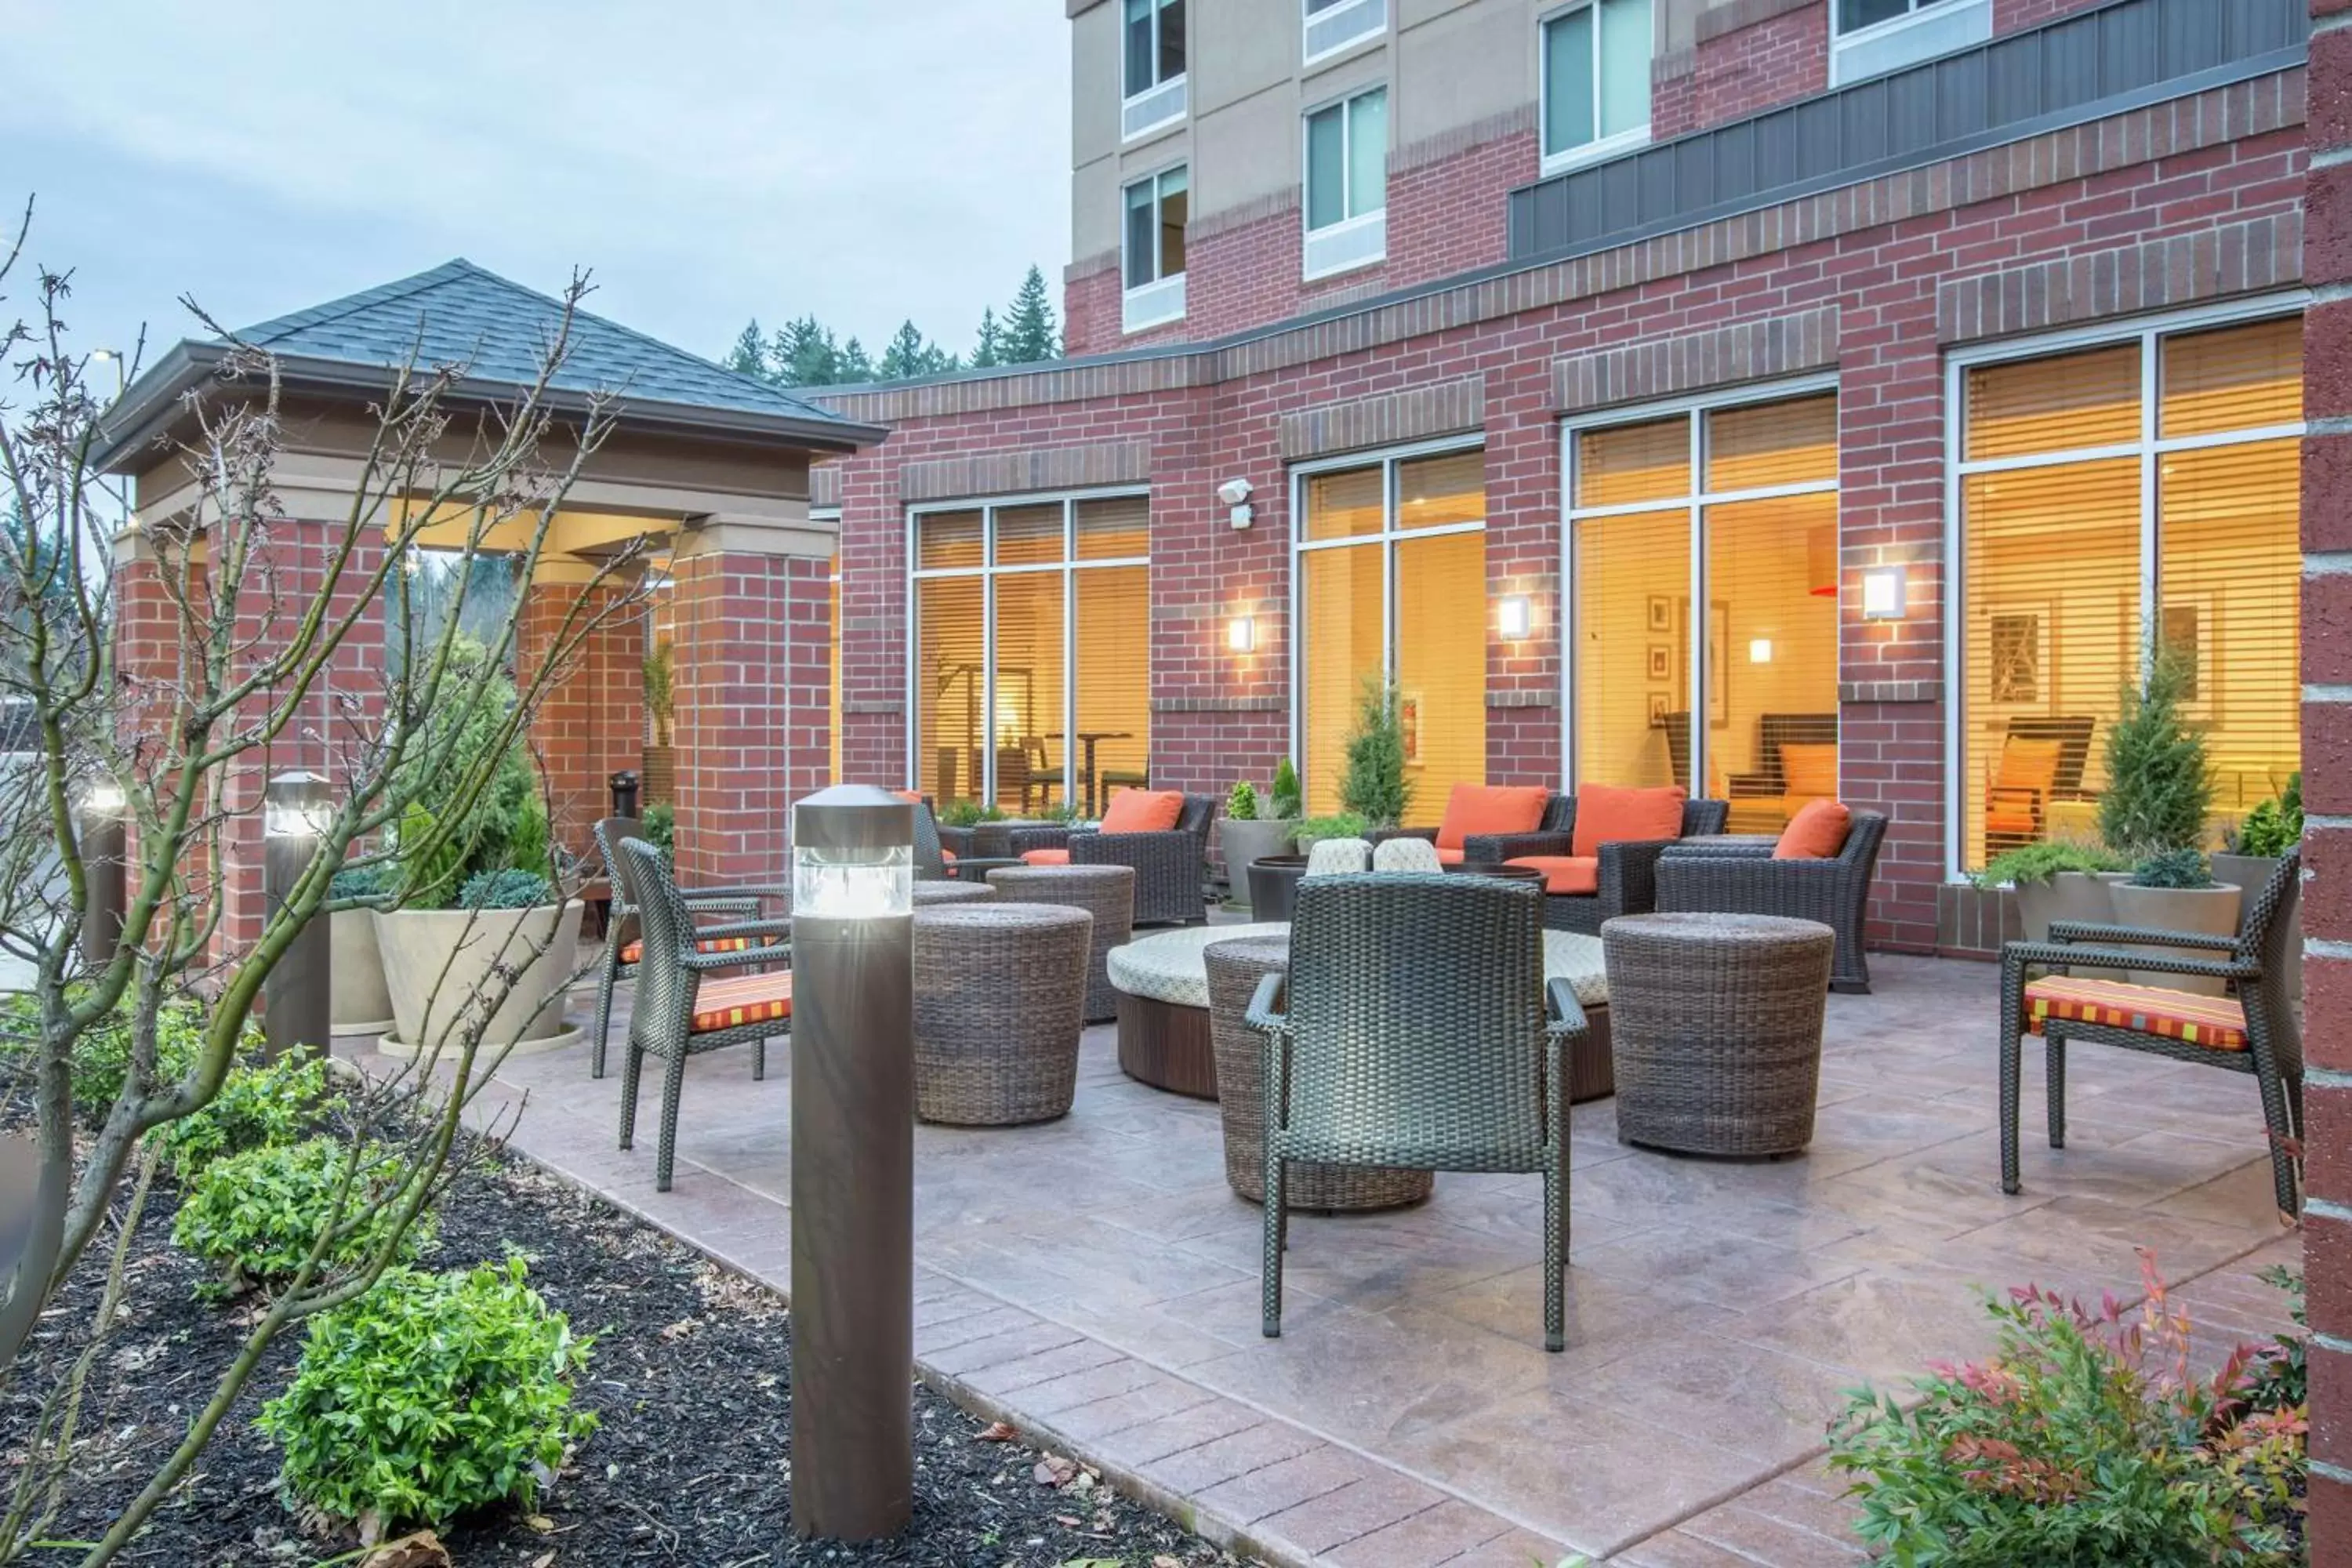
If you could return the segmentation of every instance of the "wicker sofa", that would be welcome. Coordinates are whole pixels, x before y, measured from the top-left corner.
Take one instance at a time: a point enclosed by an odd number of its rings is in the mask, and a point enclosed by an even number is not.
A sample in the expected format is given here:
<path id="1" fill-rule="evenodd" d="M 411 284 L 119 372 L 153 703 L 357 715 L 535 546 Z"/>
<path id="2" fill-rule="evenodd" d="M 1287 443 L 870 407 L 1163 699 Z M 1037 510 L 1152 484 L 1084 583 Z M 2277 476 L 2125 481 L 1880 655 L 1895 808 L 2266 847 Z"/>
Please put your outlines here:
<path id="1" fill-rule="evenodd" d="M 1782 916 L 1804 919 L 1830 926 L 1837 936 L 1831 989 L 1866 994 L 1871 987 L 1863 941 L 1870 886 L 1888 821 L 1882 813 L 1853 812 L 1843 847 L 1835 858 L 1776 859 L 1772 837 L 1697 838 L 1668 847 L 1655 865 L 1654 886 L 1656 910 Z"/>
<path id="2" fill-rule="evenodd" d="M 1013 828 L 1010 837 L 1012 854 L 1020 858 L 1039 850 L 1065 850 L 1070 865 L 1125 865 L 1136 870 L 1133 925 L 1200 924 L 1208 919 L 1204 891 L 1209 836 L 1221 799 L 1214 795 L 1187 794 L 1174 827 L 1162 831 L 1108 834 L 1049 825 Z"/>
<path id="3" fill-rule="evenodd" d="M 1544 922 L 1548 928 L 1598 934 L 1602 921 L 1619 915 L 1648 912 L 1654 908 L 1654 874 L 1659 857 L 1679 841 L 1723 832 L 1728 807 L 1724 800 L 1693 799 L 1684 802 L 1680 840 L 1670 839 L 1604 843 L 1598 847 L 1597 888 L 1592 894 L 1548 893 L 1544 901 Z M 1523 858 L 1570 857 L 1573 852 L 1577 799 L 1565 795 L 1553 796 L 1546 809 L 1543 829 L 1528 834 L 1469 836 L 1465 842 L 1465 858 L 1473 863 L 1507 862 Z"/>

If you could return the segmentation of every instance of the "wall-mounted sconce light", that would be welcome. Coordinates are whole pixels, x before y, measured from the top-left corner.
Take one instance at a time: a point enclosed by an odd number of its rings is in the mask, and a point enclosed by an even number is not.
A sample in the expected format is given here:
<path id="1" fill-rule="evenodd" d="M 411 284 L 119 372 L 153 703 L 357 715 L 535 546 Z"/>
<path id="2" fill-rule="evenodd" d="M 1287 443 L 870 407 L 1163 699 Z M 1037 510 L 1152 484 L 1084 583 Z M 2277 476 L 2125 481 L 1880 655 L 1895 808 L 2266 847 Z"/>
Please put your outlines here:
<path id="1" fill-rule="evenodd" d="M 1905 567 L 1898 565 L 1866 570 L 1862 575 L 1862 604 L 1864 618 L 1876 620 L 1902 619 L 1907 613 L 1907 573 Z"/>
<path id="2" fill-rule="evenodd" d="M 1757 638 L 1750 641 L 1748 657 L 1752 664 L 1769 664 L 1773 656 L 1773 643 L 1768 638 Z"/>
<path id="3" fill-rule="evenodd" d="M 1499 600 L 1498 617 L 1500 637 L 1507 640 L 1525 639 L 1532 635 L 1532 605 L 1529 596 L 1513 594 Z"/>
<path id="4" fill-rule="evenodd" d="M 1237 616 L 1230 618 L 1227 628 L 1227 644 L 1229 651 L 1239 654 L 1254 652 L 1255 640 L 1255 617 L 1247 616 Z"/>

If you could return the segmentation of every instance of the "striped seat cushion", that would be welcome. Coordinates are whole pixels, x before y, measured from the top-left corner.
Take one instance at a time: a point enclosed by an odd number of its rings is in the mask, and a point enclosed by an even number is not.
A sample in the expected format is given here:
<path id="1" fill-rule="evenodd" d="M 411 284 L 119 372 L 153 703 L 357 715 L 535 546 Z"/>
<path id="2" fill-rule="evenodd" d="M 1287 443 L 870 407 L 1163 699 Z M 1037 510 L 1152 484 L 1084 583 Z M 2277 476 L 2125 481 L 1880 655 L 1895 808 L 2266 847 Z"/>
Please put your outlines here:
<path id="1" fill-rule="evenodd" d="M 786 972 L 704 981 L 699 989 L 690 1027 L 697 1033 L 730 1028 L 742 1025 L 791 1018 L 793 1009 L 792 973 Z"/>
<path id="2" fill-rule="evenodd" d="M 2114 981 L 2050 976 L 2031 983 L 2024 993 L 2029 1031 L 2040 1035 L 2048 1020 L 2056 1019 L 2146 1033 L 2227 1052 L 2243 1051 L 2248 1044 L 2243 1010 L 2237 999 L 2207 996 Z"/>
<path id="3" fill-rule="evenodd" d="M 753 945 L 752 940 L 745 936 L 698 940 L 696 944 L 698 952 L 709 953 L 745 951 Z M 643 945 L 642 941 L 632 941 L 623 946 L 619 957 L 620 963 L 632 965 L 642 962 Z"/>

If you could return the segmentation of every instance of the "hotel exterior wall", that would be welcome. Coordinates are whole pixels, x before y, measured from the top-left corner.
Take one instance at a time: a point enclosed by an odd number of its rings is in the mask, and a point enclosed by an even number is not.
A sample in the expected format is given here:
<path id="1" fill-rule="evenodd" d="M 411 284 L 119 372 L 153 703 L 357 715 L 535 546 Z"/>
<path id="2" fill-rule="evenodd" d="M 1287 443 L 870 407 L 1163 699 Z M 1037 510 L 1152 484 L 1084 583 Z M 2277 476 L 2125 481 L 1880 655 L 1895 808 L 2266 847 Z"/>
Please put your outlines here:
<path id="1" fill-rule="evenodd" d="M 899 467 L 931 457 L 1140 438 L 1151 446 L 1154 776 L 1171 785 L 1206 790 L 1265 773 L 1288 742 L 1288 488 L 1278 431 L 1284 416 L 1475 376 L 1483 382 L 1489 594 L 1527 593 L 1536 603 L 1537 637 L 1489 647 L 1488 778 L 1549 784 L 1560 776 L 1559 414 L 1577 365 L 1646 343 L 1655 363 L 1601 398 L 1620 404 L 1798 369 L 1834 368 L 1840 380 L 1843 576 L 1882 563 L 1910 566 L 1909 618 L 1866 626 L 1849 615 L 1842 633 L 1843 792 L 1893 816 L 1873 918 L 1877 941 L 1932 949 L 1945 863 L 1943 630 L 1944 345 L 2274 288 L 2296 278 L 2301 230 L 2303 74 L 2297 69 L 1759 214 L 1272 338 L 1171 359 L 838 397 L 843 412 L 895 424 L 889 443 L 849 463 L 843 488 L 849 764 L 853 776 L 897 779 L 905 771 L 903 518 L 892 488 Z M 1213 487 L 1237 476 L 1253 481 L 1258 521 L 1244 533 L 1226 528 Z M 1247 608 L 1260 616 L 1259 652 L 1235 660 L 1218 635 L 1224 617 Z M 1774 324 L 1762 351 L 1739 350 L 1737 332 Z"/>

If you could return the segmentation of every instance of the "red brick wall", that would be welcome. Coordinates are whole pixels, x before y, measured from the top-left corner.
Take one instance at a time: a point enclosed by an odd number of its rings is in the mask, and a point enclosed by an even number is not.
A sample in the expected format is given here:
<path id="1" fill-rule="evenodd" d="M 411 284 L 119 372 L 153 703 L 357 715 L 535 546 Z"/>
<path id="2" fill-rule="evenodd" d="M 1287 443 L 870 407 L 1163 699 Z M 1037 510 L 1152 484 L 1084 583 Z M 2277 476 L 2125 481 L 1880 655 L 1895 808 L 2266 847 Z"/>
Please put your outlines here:
<path id="1" fill-rule="evenodd" d="M 624 589 L 557 583 L 527 587 L 518 630 L 518 668 L 526 672 L 541 668 L 561 640 L 575 644 L 542 695 L 529 734 L 551 804 L 551 841 L 593 863 L 595 853 L 590 828 L 610 807 L 609 777 L 616 770 L 641 770 L 645 731 L 643 662 L 646 655 L 644 611 Z"/>
<path id="2" fill-rule="evenodd" d="M 2305 1091 L 2307 1205 L 2305 1223 L 2312 1388 L 2310 1559 L 2315 1568 L 2347 1568 L 2352 1558 L 2352 703 L 2341 700 L 2352 679 L 2352 512 L 2345 501 L 2352 484 L 2352 304 L 2341 293 L 2352 281 L 2352 163 L 2315 163 L 2308 175 L 2305 279 L 2323 298 L 2305 317 L 2305 415 L 2316 426 L 2305 447 L 2302 534 L 2306 558 L 2301 676 L 2315 698 L 2305 706 L 2306 864 L 2303 914 L 2307 942 L 2305 1046 L 2311 1076 Z M 2310 139 L 2315 154 L 2352 151 L 2352 0 L 2313 0 Z"/>
<path id="3" fill-rule="evenodd" d="M 1689 71 L 1661 79 L 1654 87 L 1652 134 L 1658 141 L 1709 127 L 1824 90 L 1828 84 L 1828 0 L 1815 0 L 1697 43 Z"/>
<path id="4" fill-rule="evenodd" d="M 1994 0 L 1994 33 L 1998 36 L 2043 23 L 2072 13 L 2088 9 L 2109 0 Z"/>

